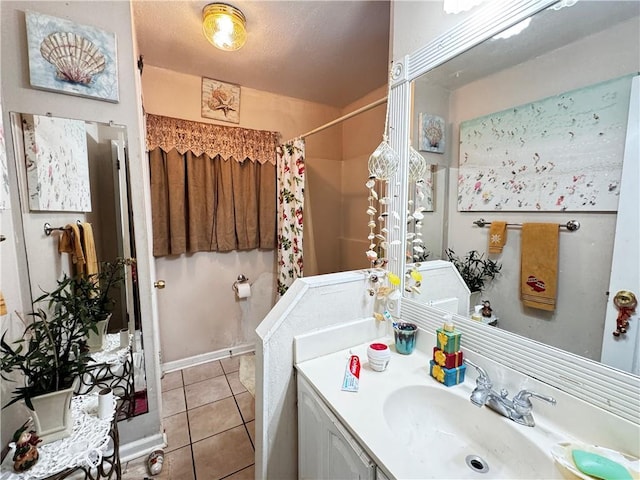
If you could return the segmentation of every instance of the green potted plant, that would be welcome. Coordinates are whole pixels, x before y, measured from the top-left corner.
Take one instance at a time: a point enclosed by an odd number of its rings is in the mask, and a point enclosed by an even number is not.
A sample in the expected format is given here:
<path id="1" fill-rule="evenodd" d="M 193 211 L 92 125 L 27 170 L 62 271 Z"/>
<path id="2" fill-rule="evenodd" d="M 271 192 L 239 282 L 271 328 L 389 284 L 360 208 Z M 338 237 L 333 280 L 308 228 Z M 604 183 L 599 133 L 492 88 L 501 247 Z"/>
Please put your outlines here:
<path id="1" fill-rule="evenodd" d="M 71 277 L 65 275 L 57 283 L 57 288 L 38 297 L 33 303 L 42 305 L 47 309 L 39 308 L 32 315 L 34 320 L 26 326 L 23 337 L 11 346 L 6 340 L 6 331 L 0 340 L 0 374 L 9 381 L 11 372 L 20 372 L 24 378 L 24 385 L 15 389 L 13 398 L 6 406 L 21 400 L 32 410 L 37 434 L 47 443 L 69 435 L 73 427 L 70 408 L 70 400 L 75 388 L 74 381 L 86 372 L 91 352 L 101 349 L 108 321 L 115 302 L 111 296 L 112 288 L 120 285 L 124 279 L 124 268 L 127 263 L 125 259 L 118 259 L 113 262 L 104 262 L 96 275 Z M 57 418 L 49 414 L 59 412 Z"/>
<path id="2" fill-rule="evenodd" d="M 475 250 L 471 250 L 462 258 L 458 257 L 454 251 L 449 248 L 446 253 L 449 260 L 456 268 L 469 289 L 472 293 L 477 292 L 482 292 L 486 282 L 494 279 L 500 273 L 502 266 L 500 263 L 487 258 L 482 254 Z"/>
<path id="3" fill-rule="evenodd" d="M 112 288 L 119 288 L 125 277 L 125 267 L 128 263 L 126 259 L 119 258 L 114 261 L 101 263 L 99 273 L 87 277 L 81 276 L 76 278 L 74 288 L 76 296 L 80 298 L 83 304 L 78 312 L 85 321 L 90 324 L 91 328 L 88 336 L 87 343 L 90 351 L 94 352 L 102 349 L 109 321 L 116 301 L 111 296 Z"/>
<path id="4" fill-rule="evenodd" d="M 58 287 L 54 292 L 43 295 L 36 302 L 48 301 L 49 313 L 41 308 L 31 314 L 33 320 L 27 324 L 22 338 L 10 345 L 6 340 L 6 331 L 0 340 L 0 373 L 4 379 L 11 381 L 12 372 L 19 372 L 23 378 L 18 381 L 24 386 L 18 386 L 13 393 L 13 398 L 5 407 L 23 399 L 32 412 L 37 434 L 47 443 L 70 435 L 73 428 L 70 406 L 76 379 L 86 371 L 90 357 L 86 347 L 86 338 L 91 326 L 82 319 L 73 308 L 69 308 L 63 303 L 59 303 L 56 299 L 62 297 L 73 299 L 74 295 L 71 288 L 71 279 L 67 277 L 58 282 Z"/>

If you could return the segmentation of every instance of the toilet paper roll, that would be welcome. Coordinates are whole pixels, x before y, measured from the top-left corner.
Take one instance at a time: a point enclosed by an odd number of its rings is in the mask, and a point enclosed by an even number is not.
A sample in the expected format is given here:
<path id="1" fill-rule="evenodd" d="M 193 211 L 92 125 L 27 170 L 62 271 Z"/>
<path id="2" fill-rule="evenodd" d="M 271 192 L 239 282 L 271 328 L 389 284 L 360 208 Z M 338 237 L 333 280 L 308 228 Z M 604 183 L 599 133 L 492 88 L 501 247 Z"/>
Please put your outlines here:
<path id="1" fill-rule="evenodd" d="M 251 288 L 249 283 L 238 283 L 237 286 L 237 294 L 238 298 L 247 298 L 251 296 Z"/>
<path id="2" fill-rule="evenodd" d="M 113 393 L 111 388 L 105 388 L 100 390 L 98 394 L 98 417 L 101 419 L 106 419 L 110 418 L 113 412 Z"/>

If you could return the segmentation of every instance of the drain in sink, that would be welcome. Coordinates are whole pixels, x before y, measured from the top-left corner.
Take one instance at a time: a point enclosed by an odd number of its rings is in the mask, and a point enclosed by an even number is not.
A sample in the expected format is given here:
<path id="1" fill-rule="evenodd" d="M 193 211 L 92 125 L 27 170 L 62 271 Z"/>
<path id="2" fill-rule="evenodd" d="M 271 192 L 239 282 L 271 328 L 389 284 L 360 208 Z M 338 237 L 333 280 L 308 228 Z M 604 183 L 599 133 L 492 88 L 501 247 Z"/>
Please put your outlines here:
<path id="1" fill-rule="evenodd" d="M 485 473 L 489 471 L 489 466 L 487 462 L 479 456 L 475 455 L 468 455 L 465 459 L 467 466 L 472 470 L 477 473 Z"/>

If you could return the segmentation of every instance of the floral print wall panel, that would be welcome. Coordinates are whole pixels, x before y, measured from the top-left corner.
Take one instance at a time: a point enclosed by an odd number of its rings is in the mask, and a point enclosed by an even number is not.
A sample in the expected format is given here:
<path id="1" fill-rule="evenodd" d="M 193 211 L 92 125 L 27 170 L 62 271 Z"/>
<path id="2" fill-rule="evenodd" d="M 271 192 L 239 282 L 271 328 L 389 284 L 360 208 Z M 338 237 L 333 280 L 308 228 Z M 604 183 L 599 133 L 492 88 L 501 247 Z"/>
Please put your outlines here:
<path id="1" fill-rule="evenodd" d="M 458 184 L 458 211 L 616 211 L 617 207 L 630 94 L 631 76 L 626 76 L 460 123 L 460 166 Z"/>
<path id="2" fill-rule="evenodd" d="M 86 133 L 84 121 L 56 118 L 34 115 L 22 115 L 29 200 L 30 210 L 91 212 L 91 201 Z"/>

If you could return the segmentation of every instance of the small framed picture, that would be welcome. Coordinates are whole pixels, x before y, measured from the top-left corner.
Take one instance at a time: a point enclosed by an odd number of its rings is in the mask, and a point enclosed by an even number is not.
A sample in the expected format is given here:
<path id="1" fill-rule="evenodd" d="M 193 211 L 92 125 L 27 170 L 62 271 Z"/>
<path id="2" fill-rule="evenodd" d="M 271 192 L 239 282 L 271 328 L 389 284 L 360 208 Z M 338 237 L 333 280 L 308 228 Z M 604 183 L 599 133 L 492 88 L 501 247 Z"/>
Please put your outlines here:
<path id="1" fill-rule="evenodd" d="M 202 80 L 202 94 L 201 113 L 202 117 L 233 123 L 239 123 L 240 95 L 240 86 L 203 77 Z"/>
<path id="2" fill-rule="evenodd" d="M 425 113 L 420 114 L 419 146 L 419 150 L 422 151 L 442 154 L 444 153 L 445 141 L 445 123 L 443 118 L 438 116 Z"/>
<path id="3" fill-rule="evenodd" d="M 116 39 L 115 34 L 92 26 L 78 24 L 71 21 L 27 10 L 26 17 L 30 82 L 32 87 L 68 94 L 92 98 L 116 103 L 119 101 Z"/>

